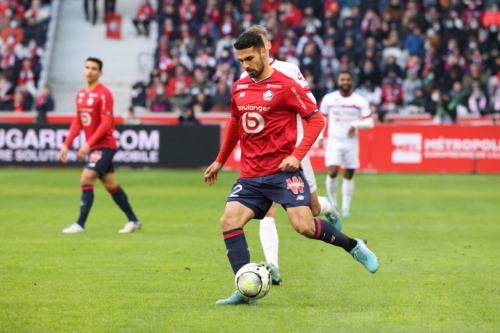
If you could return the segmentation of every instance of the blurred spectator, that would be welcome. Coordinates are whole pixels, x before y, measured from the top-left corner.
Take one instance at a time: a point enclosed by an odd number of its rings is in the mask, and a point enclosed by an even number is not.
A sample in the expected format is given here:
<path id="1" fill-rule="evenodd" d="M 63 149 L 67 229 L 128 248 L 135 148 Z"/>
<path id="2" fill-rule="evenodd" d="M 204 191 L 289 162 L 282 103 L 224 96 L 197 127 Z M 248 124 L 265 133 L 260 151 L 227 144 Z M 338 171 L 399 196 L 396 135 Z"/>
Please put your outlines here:
<path id="1" fill-rule="evenodd" d="M 98 15 L 97 2 L 97 0 L 84 0 L 84 9 L 86 22 L 91 20 L 94 25 L 96 24 Z M 92 17 L 90 17 L 89 12 L 89 2 L 91 3 L 92 9 Z M 35 18 L 35 14 L 31 17 Z"/>
<path id="2" fill-rule="evenodd" d="M 466 92 L 470 92 L 472 88 L 473 81 L 475 80 L 479 81 L 480 84 L 482 88 L 486 87 L 489 79 L 489 75 L 485 72 L 481 72 L 481 68 L 479 65 L 475 64 L 471 64 L 470 69 L 470 73 L 465 75 L 464 74 L 462 85 L 463 83 L 463 88 Z"/>
<path id="3" fill-rule="evenodd" d="M 402 82 L 395 72 L 391 70 L 388 72 L 387 77 L 383 79 L 382 84 L 382 100 L 385 105 L 392 103 L 396 105 L 401 105 L 402 103 L 403 92 L 402 89 Z"/>
<path id="4" fill-rule="evenodd" d="M 47 119 L 46 116 L 47 112 L 53 111 L 55 107 L 54 100 L 49 86 L 44 86 L 41 93 L 38 97 L 36 101 L 37 118 L 36 118 L 35 122 L 41 124 L 47 123 Z"/>
<path id="5" fill-rule="evenodd" d="M 489 27 L 493 24 L 496 24 L 496 26 L 500 26 L 500 14 L 499 10 L 498 5 L 497 3 L 493 3 L 489 9 L 487 9 L 484 15 L 483 20 L 482 22 L 484 27 Z"/>
<path id="6" fill-rule="evenodd" d="M 205 92 L 199 91 L 198 93 L 194 94 L 193 95 L 193 110 L 199 107 L 199 111 L 203 112 L 207 112 L 211 110 L 212 107 L 211 96 L 204 93 Z"/>
<path id="7" fill-rule="evenodd" d="M 210 94 L 212 87 L 211 83 L 209 82 L 205 73 L 201 68 L 196 68 L 194 72 L 194 82 L 191 86 L 191 94 L 195 95 L 201 92 L 207 95 Z"/>
<path id="8" fill-rule="evenodd" d="M 154 18 L 155 12 L 152 6 L 148 0 L 141 0 L 141 3 L 137 10 L 136 16 L 134 17 L 132 21 L 137 31 L 137 35 L 141 35 L 143 34 L 147 37 L 149 37 L 150 31 L 150 23 Z M 142 24 L 143 29 L 140 28 Z"/>
<path id="9" fill-rule="evenodd" d="M 217 86 L 216 92 L 214 94 L 212 98 L 213 107 L 212 110 L 215 111 L 228 111 L 231 103 L 231 94 L 226 83 L 224 82 L 220 82 Z"/>
<path id="10" fill-rule="evenodd" d="M 409 102 L 408 103 L 406 110 L 407 113 L 422 113 L 430 111 L 429 108 L 429 103 L 427 98 L 426 98 L 424 90 L 421 88 L 417 88 L 414 93 L 414 98 Z"/>
<path id="11" fill-rule="evenodd" d="M 26 12 L 24 18 L 27 19 L 32 18 L 30 17 L 35 17 L 38 24 L 47 21 L 50 17 L 50 11 L 44 6 L 42 6 L 40 0 L 33 0 L 30 7 Z"/>
<path id="12" fill-rule="evenodd" d="M 194 81 L 192 77 L 188 74 L 186 72 L 186 68 L 181 65 L 179 65 L 175 67 L 175 71 L 174 76 L 169 79 L 167 84 L 166 91 L 168 96 L 173 96 L 175 93 L 176 88 L 178 83 L 180 82 L 184 84 L 184 87 L 191 87 Z"/>
<path id="13" fill-rule="evenodd" d="M 487 97 L 479 85 L 474 85 L 470 96 L 468 99 L 468 106 L 470 113 L 477 115 L 481 115 L 487 112 L 486 111 L 486 110 L 488 103 Z"/>
<path id="14" fill-rule="evenodd" d="M 421 87 L 422 86 L 422 82 L 417 76 L 417 72 L 415 71 L 409 71 L 407 77 L 403 82 L 402 86 L 403 92 L 403 103 L 405 106 L 411 102 L 414 98 L 414 94 L 416 89 Z"/>
<path id="15" fill-rule="evenodd" d="M 199 125 L 200 123 L 195 117 L 193 110 L 189 109 L 185 109 L 187 110 L 179 117 L 179 125 Z"/>
<path id="16" fill-rule="evenodd" d="M 159 77 L 155 77 L 153 80 L 153 84 L 149 90 L 148 97 L 150 104 L 150 110 L 153 112 L 164 112 L 168 111 L 168 97 L 165 90 L 164 86 Z"/>
<path id="17" fill-rule="evenodd" d="M 381 75 L 379 70 L 371 59 L 366 59 L 364 62 L 363 66 L 359 74 L 359 83 L 363 83 L 368 80 L 371 83 L 378 86 L 381 82 Z"/>
<path id="18" fill-rule="evenodd" d="M 9 111 L 13 109 L 13 84 L 8 81 L 4 76 L 0 74 L 0 110 L 5 111 Z"/>
<path id="19" fill-rule="evenodd" d="M 33 97 L 27 89 L 25 84 L 21 84 L 17 87 L 17 91 L 21 94 L 23 98 L 22 107 L 23 111 L 28 111 L 32 110 L 33 106 L 34 99 Z"/>
<path id="20" fill-rule="evenodd" d="M 128 110 L 130 110 L 132 113 L 141 112 L 147 107 L 147 98 L 146 89 L 145 85 L 141 82 L 137 82 L 132 88 L 131 93 L 131 104 Z"/>
<path id="21" fill-rule="evenodd" d="M 192 101 L 192 95 L 186 92 L 187 89 L 185 83 L 181 82 L 183 81 L 179 81 L 175 84 L 175 88 L 173 96 L 170 99 L 170 103 L 173 109 L 178 108 L 184 111 L 191 105 Z"/>
<path id="22" fill-rule="evenodd" d="M 424 51 L 424 39 L 422 35 L 421 36 L 421 31 L 419 27 L 415 27 L 417 28 L 414 28 L 412 34 L 407 37 L 404 44 L 406 48 L 411 55 L 423 55 Z"/>
<path id="23" fill-rule="evenodd" d="M 431 95 L 430 112 L 434 117 L 434 124 L 450 124 L 456 122 L 457 115 L 456 110 L 449 102 L 450 102 L 449 96 L 446 94 L 442 94 L 440 90 L 437 89 L 433 90 Z"/>
<path id="24" fill-rule="evenodd" d="M 131 110 L 130 108 L 126 110 L 126 113 L 124 119 L 124 124 L 129 125 L 137 125 L 142 124 L 142 120 L 136 117 L 132 109 Z"/>
<path id="25" fill-rule="evenodd" d="M 452 86 L 452 90 L 449 91 L 450 101 L 450 106 L 453 108 L 457 107 L 457 112 L 459 107 L 464 107 L 465 103 L 465 98 L 468 94 L 462 89 L 462 85 L 460 81 L 455 81 Z"/>

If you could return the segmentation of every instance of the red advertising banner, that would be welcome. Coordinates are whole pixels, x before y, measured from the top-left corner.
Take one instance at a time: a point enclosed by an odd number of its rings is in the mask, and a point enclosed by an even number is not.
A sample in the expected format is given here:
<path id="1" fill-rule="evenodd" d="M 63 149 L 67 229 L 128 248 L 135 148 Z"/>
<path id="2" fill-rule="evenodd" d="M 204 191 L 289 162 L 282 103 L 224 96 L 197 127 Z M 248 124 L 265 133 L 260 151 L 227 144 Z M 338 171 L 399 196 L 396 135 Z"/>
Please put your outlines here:
<path id="1" fill-rule="evenodd" d="M 500 126 L 400 126 L 380 125 L 371 130 L 359 130 L 360 154 L 360 171 L 373 172 L 417 172 L 428 173 L 432 172 L 463 173 L 475 172 L 484 173 L 500 173 Z M 325 160 L 325 149 L 319 147 L 316 142 L 309 154 L 315 171 L 326 171 Z M 238 145 L 224 167 L 234 170 L 239 170 L 240 149 Z"/>
<path id="2" fill-rule="evenodd" d="M 107 14 L 106 15 L 106 36 L 107 38 L 116 39 L 121 39 L 122 20 L 122 16 L 113 13 L 109 13 Z"/>

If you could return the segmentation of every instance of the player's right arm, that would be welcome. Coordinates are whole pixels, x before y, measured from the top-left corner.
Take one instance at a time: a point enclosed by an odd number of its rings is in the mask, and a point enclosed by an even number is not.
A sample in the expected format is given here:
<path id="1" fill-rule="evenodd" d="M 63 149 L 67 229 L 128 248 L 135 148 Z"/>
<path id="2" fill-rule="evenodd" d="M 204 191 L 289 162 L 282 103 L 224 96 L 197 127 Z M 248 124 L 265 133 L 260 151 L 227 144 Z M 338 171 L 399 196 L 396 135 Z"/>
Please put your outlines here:
<path id="1" fill-rule="evenodd" d="M 80 116 L 78 112 L 77 112 L 74 118 L 70 127 L 68 135 L 59 153 L 59 157 L 60 159 L 63 163 L 67 163 L 67 153 L 69 149 L 69 147 L 73 141 L 79 134 L 83 126 L 82 125 Z"/>
<path id="2" fill-rule="evenodd" d="M 218 173 L 225 163 L 229 157 L 233 150 L 239 140 L 238 132 L 239 118 L 239 114 L 235 106 L 234 102 L 234 98 L 232 98 L 231 105 L 231 116 L 226 127 L 225 137 L 223 143 L 222 147 L 214 163 L 207 168 L 204 175 L 204 181 L 209 183 L 210 186 L 212 186 L 218 178 Z M 234 90 L 233 95 L 234 97 Z"/>

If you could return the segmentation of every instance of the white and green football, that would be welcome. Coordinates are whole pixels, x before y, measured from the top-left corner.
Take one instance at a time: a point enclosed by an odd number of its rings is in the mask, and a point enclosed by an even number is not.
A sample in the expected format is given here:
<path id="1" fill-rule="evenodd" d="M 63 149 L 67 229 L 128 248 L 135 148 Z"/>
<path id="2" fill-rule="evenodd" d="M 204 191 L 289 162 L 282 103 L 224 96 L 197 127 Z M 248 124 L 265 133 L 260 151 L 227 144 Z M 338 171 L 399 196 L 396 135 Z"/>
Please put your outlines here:
<path id="1" fill-rule="evenodd" d="M 236 273 L 235 280 L 235 285 L 237 289 L 242 295 L 251 299 L 258 299 L 262 298 L 267 295 L 270 289 L 272 283 L 270 270 L 263 264 L 250 263 L 245 265 Z"/>

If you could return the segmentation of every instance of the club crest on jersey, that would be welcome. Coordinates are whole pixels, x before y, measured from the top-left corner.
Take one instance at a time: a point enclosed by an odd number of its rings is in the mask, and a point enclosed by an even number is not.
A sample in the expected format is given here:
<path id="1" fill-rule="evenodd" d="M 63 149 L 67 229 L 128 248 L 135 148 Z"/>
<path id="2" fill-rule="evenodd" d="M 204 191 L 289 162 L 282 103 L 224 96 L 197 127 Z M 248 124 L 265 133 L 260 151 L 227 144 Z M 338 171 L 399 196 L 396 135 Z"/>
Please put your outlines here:
<path id="1" fill-rule="evenodd" d="M 270 90 L 267 90 L 267 91 L 263 93 L 263 100 L 266 101 L 272 101 L 273 97 L 274 97 L 274 93 Z"/>
<path id="2" fill-rule="evenodd" d="M 287 189 L 293 190 L 292 191 L 293 193 L 297 195 L 300 191 L 300 193 L 304 193 L 304 183 L 299 175 L 299 177 L 295 177 L 295 176 L 291 178 L 293 179 L 286 179 L 287 185 Z"/>
<path id="3" fill-rule="evenodd" d="M 102 151 L 98 150 L 97 150 L 93 152 L 92 152 L 89 157 L 89 163 L 94 165 L 101 159 L 102 155 Z"/>

